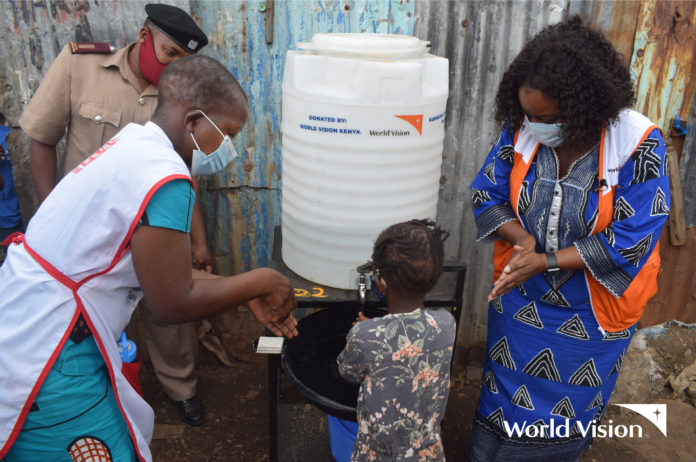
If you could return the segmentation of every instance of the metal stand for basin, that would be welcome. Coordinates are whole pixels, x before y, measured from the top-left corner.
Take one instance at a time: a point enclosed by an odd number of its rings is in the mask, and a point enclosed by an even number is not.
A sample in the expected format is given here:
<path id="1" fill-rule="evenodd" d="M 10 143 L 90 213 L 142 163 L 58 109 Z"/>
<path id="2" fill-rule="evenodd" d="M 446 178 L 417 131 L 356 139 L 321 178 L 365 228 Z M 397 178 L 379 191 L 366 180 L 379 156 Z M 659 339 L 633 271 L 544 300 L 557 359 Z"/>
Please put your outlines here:
<path id="1" fill-rule="evenodd" d="M 295 290 L 298 308 L 353 309 L 377 309 L 384 306 L 378 297 L 363 285 L 356 290 L 345 290 L 326 287 L 302 278 L 286 267 L 282 260 L 280 248 L 281 244 L 280 226 L 275 228 L 271 266 L 289 278 Z M 434 289 L 428 293 L 424 301 L 426 307 L 441 307 L 449 309 L 453 315 L 458 327 L 460 319 L 463 291 L 467 267 L 463 265 L 445 265 L 445 271 Z M 269 448 L 270 462 L 278 462 L 278 421 L 281 361 L 280 355 L 270 354 L 268 358 Z M 317 405 L 314 401 L 308 398 L 309 401 L 323 411 L 340 418 L 346 419 L 345 409 L 332 409 Z M 369 269 L 365 268 L 362 280 L 366 285 L 366 274 L 369 274 Z"/>

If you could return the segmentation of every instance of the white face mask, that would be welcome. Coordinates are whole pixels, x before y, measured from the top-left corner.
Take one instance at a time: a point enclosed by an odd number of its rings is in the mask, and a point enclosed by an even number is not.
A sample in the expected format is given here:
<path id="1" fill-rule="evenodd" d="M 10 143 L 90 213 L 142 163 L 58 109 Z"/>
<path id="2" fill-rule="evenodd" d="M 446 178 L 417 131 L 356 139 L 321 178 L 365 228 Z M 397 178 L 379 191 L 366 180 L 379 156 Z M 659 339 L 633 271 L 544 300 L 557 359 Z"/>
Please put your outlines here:
<path id="1" fill-rule="evenodd" d="M 229 136 L 225 136 L 222 132 L 203 111 L 199 111 L 223 137 L 221 144 L 215 151 L 207 155 L 201 150 L 192 133 L 190 133 L 197 148 L 193 150 L 191 170 L 191 174 L 195 176 L 208 175 L 221 171 L 237 156 L 236 150 Z"/>
<path id="2" fill-rule="evenodd" d="M 547 146 L 554 148 L 559 146 L 563 143 L 564 139 L 561 134 L 563 123 L 557 123 L 552 124 L 542 123 L 538 123 L 530 122 L 525 114 L 525 120 L 524 122 L 532 135 L 535 138 L 541 143 Z"/>

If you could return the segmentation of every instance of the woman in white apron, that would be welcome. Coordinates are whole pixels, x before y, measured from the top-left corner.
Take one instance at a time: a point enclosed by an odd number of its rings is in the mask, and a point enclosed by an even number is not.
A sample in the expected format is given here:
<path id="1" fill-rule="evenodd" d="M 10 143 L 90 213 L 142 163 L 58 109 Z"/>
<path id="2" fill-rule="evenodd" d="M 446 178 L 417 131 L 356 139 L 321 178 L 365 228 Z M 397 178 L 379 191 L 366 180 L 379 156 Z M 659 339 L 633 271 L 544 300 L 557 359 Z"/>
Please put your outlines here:
<path id="1" fill-rule="evenodd" d="M 277 335 L 294 336 L 296 323 L 290 312 L 296 306 L 290 280 L 273 270 L 263 267 L 228 278 L 191 272 L 191 251 L 188 233 L 194 194 L 190 185 L 190 175 L 211 174 L 227 166 L 236 154 L 231 139 L 241 130 L 247 119 L 247 98 L 235 78 L 216 60 L 196 55 L 170 63 L 161 76 L 157 111 L 145 126 L 130 124 L 64 178 L 42 204 L 23 235 L 12 236 L 5 264 L 0 269 L 0 358 L 0 459 L 9 462 L 20 460 L 152 460 L 148 447 L 154 423 L 154 412 L 123 377 L 117 341 L 141 297 L 154 317 L 166 322 L 182 322 L 215 315 L 244 303 L 259 321 Z"/>

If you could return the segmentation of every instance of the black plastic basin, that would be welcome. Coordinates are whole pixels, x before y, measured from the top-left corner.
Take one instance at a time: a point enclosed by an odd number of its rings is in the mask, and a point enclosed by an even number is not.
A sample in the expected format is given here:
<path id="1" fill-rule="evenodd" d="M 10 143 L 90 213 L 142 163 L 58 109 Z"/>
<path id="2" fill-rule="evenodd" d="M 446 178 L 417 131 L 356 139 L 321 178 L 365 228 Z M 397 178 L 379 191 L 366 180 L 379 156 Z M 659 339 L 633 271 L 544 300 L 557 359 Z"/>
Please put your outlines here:
<path id="1" fill-rule="evenodd" d="M 356 421 L 356 406 L 359 384 L 347 381 L 340 376 L 336 360 L 346 344 L 346 336 L 358 314 L 358 309 L 326 309 L 312 314 L 300 320 L 297 325 L 299 336 L 285 341 L 281 355 L 282 368 L 298 391 L 314 405 L 326 413 L 342 419 Z M 380 313 L 367 313 L 374 316 Z"/>

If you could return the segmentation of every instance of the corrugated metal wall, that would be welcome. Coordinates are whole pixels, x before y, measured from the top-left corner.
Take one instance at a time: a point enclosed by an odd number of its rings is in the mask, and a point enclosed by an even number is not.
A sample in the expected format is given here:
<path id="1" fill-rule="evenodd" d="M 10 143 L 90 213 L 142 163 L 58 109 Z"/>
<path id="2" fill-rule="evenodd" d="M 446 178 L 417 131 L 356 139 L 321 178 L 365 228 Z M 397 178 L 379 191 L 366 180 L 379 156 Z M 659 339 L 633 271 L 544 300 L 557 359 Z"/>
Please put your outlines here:
<path id="1" fill-rule="evenodd" d="M 316 32 L 365 32 L 413 34 L 414 2 L 393 0 L 325 1 L 206 1 L 191 1 L 191 12 L 200 19 L 202 27 L 212 38 L 204 53 L 228 65 L 250 97 L 252 113 L 248 124 L 235 142 L 240 156 L 226 175 L 215 176 L 202 184 L 202 202 L 206 216 L 209 240 L 214 243 L 217 269 L 226 274 L 267 264 L 270 258 L 274 226 L 280 226 L 281 150 L 281 90 L 286 50 L 295 49 L 298 42 L 310 41 Z"/>
<path id="2" fill-rule="evenodd" d="M 491 118 L 494 97 L 501 75 L 527 39 L 545 26 L 577 13 L 606 33 L 632 66 L 644 111 L 666 128 L 676 113 L 688 117 L 694 91 L 694 1 L 586 1 L 582 0 L 476 1 L 342 0 L 326 1 L 166 1 L 190 10 L 212 39 L 203 52 L 220 60 L 236 75 L 251 97 L 251 120 L 235 144 L 240 154 L 233 171 L 202 183 L 202 203 L 208 219 L 207 227 L 219 271 L 227 274 L 269 262 L 273 227 L 280 224 L 280 95 L 285 53 L 299 41 L 308 41 L 315 32 L 373 32 L 413 34 L 432 43 L 432 53 L 450 59 L 450 95 L 447 112 L 442 184 L 438 212 L 439 222 L 451 232 L 446 249 L 449 258 L 469 265 L 460 336 L 462 344 L 485 339 L 486 298 L 491 278 L 490 247 L 476 244 L 468 188 L 498 130 Z M 70 40 L 107 41 L 118 47 L 134 38 L 144 18 L 143 1 L 91 0 L 51 1 L 10 0 L 0 15 L 0 35 L 4 45 L 0 50 L 0 75 L 3 87 L 1 109 L 15 126 L 20 113 L 61 47 Z M 14 130 L 10 142 L 19 153 L 15 175 L 26 217 L 35 208 L 26 155 L 27 140 Z M 686 153 L 682 160 L 683 184 L 696 185 L 696 154 Z M 687 216 L 694 216 L 696 204 L 694 188 L 687 186 Z M 694 151 L 693 128 L 686 143 Z"/>
<path id="3" fill-rule="evenodd" d="M 676 114 L 687 118 L 696 83 L 694 70 L 694 2 L 558 1 L 547 0 L 522 2 L 504 1 L 475 1 L 457 2 L 439 1 L 417 2 L 414 35 L 431 41 L 433 53 L 450 59 L 450 98 L 448 103 L 442 184 L 438 214 L 438 221 L 452 232 L 446 247 L 447 255 L 467 264 L 469 268 L 460 331 L 460 343 L 485 339 L 487 312 L 486 294 L 489 290 L 492 272 L 491 247 L 475 244 L 475 227 L 471 210 L 468 188 L 489 150 L 499 128 L 492 122 L 493 100 L 502 74 L 526 41 L 543 27 L 578 13 L 588 22 L 604 32 L 630 64 L 637 89 L 637 109 L 647 114 L 669 133 L 669 125 Z"/>
<path id="4" fill-rule="evenodd" d="M 118 48 L 134 40 L 145 19 L 144 5 L 148 2 L 142 0 L 118 1 L 74 0 L 70 1 L 40 0 L 2 0 L 0 11 L 0 80 L 2 87 L 2 95 L 0 101 L 0 110 L 6 117 L 9 125 L 17 129 L 11 132 L 8 145 L 12 153 L 21 154 L 12 156 L 14 177 L 25 222 L 34 214 L 37 204 L 29 171 L 28 156 L 28 140 L 18 129 L 18 119 L 49 68 L 63 47 L 71 41 L 98 41 L 107 42 Z M 172 0 L 168 2 L 188 11 L 189 0 Z"/>
<path id="5" fill-rule="evenodd" d="M 685 138 L 679 168 L 684 198 L 684 209 L 687 227 L 696 227 L 696 130 L 692 129 L 696 121 L 696 14 L 696 4 L 693 0 L 683 1 L 579 1 L 571 3 L 570 11 L 581 14 L 593 22 L 627 58 L 631 65 L 632 74 L 637 86 L 637 108 L 659 124 L 667 136 L 670 132 L 670 125 L 677 114 L 684 120 L 689 120 L 692 128 Z"/>
<path id="6" fill-rule="evenodd" d="M 696 227 L 696 127 L 696 98 L 695 96 L 691 107 L 689 119 L 690 123 L 690 129 L 685 138 L 680 165 L 681 181 L 684 192 L 685 212 L 686 227 Z"/>
<path id="7" fill-rule="evenodd" d="M 487 307 L 486 299 L 492 274 L 491 247 L 475 243 L 475 226 L 471 209 L 469 187 L 497 135 L 499 128 L 492 118 L 494 99 L 499 81 L 507 67 L 526 41 L 545 26 L 559 21 L 567 15 L 568 1 L 543 1 L 521 2 L 486 1 L 464 2 L 435 1 L 419 2 L 416 12 L 415 35 L 431 41 L 433 53 L 450 59 L 450 95 L 446 117 L 446 132 L 438 220 L 451 234 L 446 243 L 446 255 L 468 265 L 468 271 L 459 335 L 460 343 L 484 340 L 486 333 Z"/>

